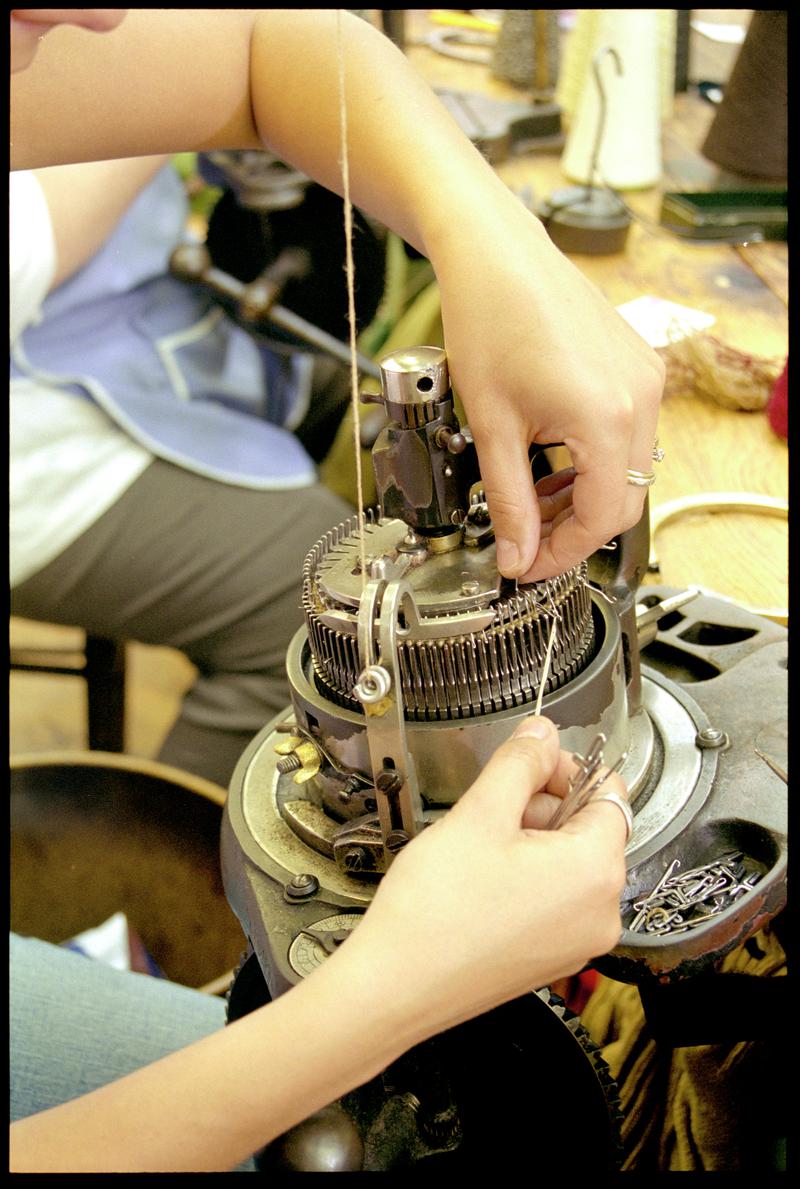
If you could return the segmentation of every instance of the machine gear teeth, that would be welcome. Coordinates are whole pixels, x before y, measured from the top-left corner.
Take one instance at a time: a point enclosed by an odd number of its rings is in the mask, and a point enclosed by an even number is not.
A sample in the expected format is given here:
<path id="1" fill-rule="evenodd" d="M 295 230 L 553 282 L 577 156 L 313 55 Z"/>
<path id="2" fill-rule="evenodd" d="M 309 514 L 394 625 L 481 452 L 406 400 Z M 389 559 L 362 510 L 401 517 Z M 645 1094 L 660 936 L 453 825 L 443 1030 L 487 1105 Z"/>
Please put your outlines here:
<path id="1" fill-rule="evenodd" d="M 491 620 L 476 631 L 468 615 L 456 605 L 434 607 L 440 633 L 434 639 L 415 638 L 412 630 L 397 643 L 406 718 L 414 722 L 466 719 L 523 706 L 536 700 L 543 673 L 553 619 L 558 624 L 544 691 L 548 694 L 574 678 L 591 661 L 597 644 L 585 563 L 563 575 L 531 585 L 498 590 L 475 600 L 470 610 L 484 610 Z M 350 520 L 330 531 L 309 553 L 304 569 L 303 602 L 317 686 L 323 695 L 343 707 L 358 712 L 361 706 L 352 692 L 359 679 L 361 663 L 351 591 L 346 579 L 358 569 L 360 546 L 357 526 Z M 370 519 L 363 529 L 371 550 L 387 551 L 387 543 L 399 535 L 400 522 Z M 421 598 L 418 606 L 423 620 L 432 613 Z M 486 572 L 494 570 L 487 560 Z"/>

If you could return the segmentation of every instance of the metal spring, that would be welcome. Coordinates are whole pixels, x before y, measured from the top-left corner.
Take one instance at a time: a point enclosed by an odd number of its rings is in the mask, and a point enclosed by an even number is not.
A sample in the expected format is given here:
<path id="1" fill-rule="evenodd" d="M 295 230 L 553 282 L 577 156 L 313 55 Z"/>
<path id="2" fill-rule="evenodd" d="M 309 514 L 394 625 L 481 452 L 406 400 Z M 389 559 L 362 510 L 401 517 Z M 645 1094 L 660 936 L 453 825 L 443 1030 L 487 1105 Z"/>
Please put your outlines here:
<path id="1" fill-rule="evenodd" d="M 747 870 L 742 852 L 727 852 L 709 863 L 692 868 L 679 875 L 674 874 L 681 865 L 680 859 L 675 859 L 658 882 L 647 895 L 629 902 L 627 910 L 633 914 L 624 927 L 631 932 L 643 932 L 658 936 L 683 932 L 697 927 L 723 911 L 742 895 L 750 891 L 761 878 L 761 872 Z"/>

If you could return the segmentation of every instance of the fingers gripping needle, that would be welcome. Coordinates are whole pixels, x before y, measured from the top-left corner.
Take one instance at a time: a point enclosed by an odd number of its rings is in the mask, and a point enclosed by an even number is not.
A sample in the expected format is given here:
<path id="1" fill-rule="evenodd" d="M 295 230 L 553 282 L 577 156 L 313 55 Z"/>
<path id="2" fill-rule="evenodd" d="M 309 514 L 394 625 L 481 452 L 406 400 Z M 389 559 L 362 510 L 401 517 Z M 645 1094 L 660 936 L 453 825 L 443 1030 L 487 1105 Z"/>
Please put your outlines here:
<path id="1" fill-rule="evenodd" d="M 587 803 L 609 776 L 621 768 L 626 757 L 624 753 L 612 768 L 600 771 L 603 766 L 603 751 L 607 738 L 601 733 L 595 737 L 585 758 L 576 753 L 572 756 L 580 769 L 570 782 L 568 791 L 548 824 L 547 829 L 557 829 L 570 817 Z M 554 614 L 539 687 L 534 713 L 539 716 L 546 686 L 557 629 L 558 616 Z"/>
<path id="2" fill-rule="evenodd" d="M 601 733 L 594 738 L 585 758 L 578 754 L 572 755 L 580 770 L 570 781 L 568 792 L 556 810 L 548 824 L 548 829 L 557 829 L 587 803 L 611 774 L 619 770 L 624 762 L 625 756 L 621 756 L 612 768 L 603 768 L 603 750 L 606 743 L 606 737 Z"/>

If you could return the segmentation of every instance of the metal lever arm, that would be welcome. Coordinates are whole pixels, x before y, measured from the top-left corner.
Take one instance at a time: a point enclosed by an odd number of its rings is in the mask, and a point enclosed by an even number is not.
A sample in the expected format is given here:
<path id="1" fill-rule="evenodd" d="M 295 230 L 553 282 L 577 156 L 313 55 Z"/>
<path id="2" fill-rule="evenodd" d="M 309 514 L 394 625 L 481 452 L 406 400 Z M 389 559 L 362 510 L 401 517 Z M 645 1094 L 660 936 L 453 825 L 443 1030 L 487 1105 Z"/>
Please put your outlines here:
<path id="1" fill-rule="evenodd" d="M 234 304 L 238 317 L 256 327 L 261 324 L 270 322 L 316 349 L 324 352 L 348 365 L 351 361 L 350 347 L 278 303 L 277 298 L 283 285 L 292 276 L 301 275 L 302 264 L 293 253 L 291 260 L 279 257 L 261 277 L 248 284 L 215 267 L 208 249 L 203 244 L 181 244 L 170 256 L 170 270 L 177 278 L 203 287 L 225 302 Z M 380 379 L 380 369 L 362 354 L 356 354 L 359 373 Z"/>
<path id="2" fill-rule="evenodd" d="M 397 639 L 402 630 L 400 620 L 404 604 L 408 605 L 410 614 L 416 615 L 410 588 L 403 580 L 386 581 L 380 578 L 368 584 L 361 601 L 358 626 L 359 653 L 363 671 L 354 692 L 364 706 L 369 752 L 377 796 L 379 820 L 387 867 L 396 852 L 423 827 L 423 809 L 413 757 L 408 751 L 398 656 Z M 375 662 L 373 636 L 376 619 L 378 623 L 379 656 Z"/>

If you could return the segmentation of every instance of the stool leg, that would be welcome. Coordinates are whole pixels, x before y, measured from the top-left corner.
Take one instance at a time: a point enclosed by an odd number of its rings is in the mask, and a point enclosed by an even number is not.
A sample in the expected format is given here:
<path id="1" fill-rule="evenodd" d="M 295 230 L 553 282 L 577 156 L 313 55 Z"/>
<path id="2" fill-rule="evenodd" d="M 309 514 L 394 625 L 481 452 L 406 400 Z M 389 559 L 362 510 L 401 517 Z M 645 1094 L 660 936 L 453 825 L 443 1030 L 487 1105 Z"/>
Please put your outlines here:
<path id="1" fill-rule="evenodd" d="M 90 750 L 124 752 L 125 684 L 125 643 L 93 636 L 87 634 L 85 648 L 85 673 L 88 702 L 88 733 Z"/>

